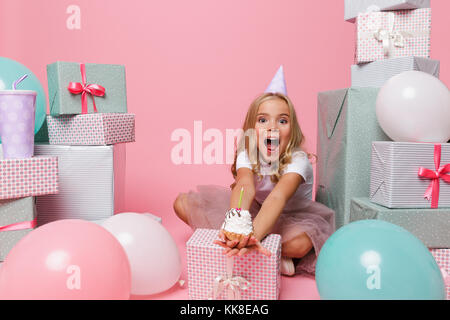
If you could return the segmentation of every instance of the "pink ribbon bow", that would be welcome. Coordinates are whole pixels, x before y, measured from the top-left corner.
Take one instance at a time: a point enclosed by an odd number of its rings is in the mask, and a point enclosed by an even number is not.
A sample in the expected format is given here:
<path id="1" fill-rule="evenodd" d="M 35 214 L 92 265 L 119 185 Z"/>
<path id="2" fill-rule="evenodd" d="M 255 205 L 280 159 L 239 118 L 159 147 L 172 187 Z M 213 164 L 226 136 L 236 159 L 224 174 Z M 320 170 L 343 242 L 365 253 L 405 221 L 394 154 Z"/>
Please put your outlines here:
<path id="1" fill-rule="evenodd" d="M 431 207 L 432 209 L 438 208 L 439 197 L 440 189 L 440 179 L 444 180 L 445 182 L 450 183 L 450 175 L 447 174 L 450 173 L 450 164 L 447 164 L 441 167 L 440 168 L 441 156 L 441 145 L 437 143 L 434 147 L 434 153 L 435 171 L 422 167 L 419 168 L 418 175 L 423 178 L 430 179 L 432 180 L 424 195 L 424 196 L 429 202 L 430 198 L 432 200 Z"/>
<path id="2" fill-rule="evenodd" d="M 68 88 L 69 91 L 73 94 L 81 94 L 82 114 L 87 114 L 88 112 L 87 94 L 91 94 L 93 103 L 94 112 L 98 112 L 95 103 L 94 96 L 99 96 L 101 97 L 105 95 L 105 88 L 97 84 L 86 84 L 86 77 L 85 64 L 80 64 L 80 68 L 82 80 L 82 83 L 76 82 L 70 82 Z"/>
<path id="3" fill-rule="evenodd" d="M 215 278 L 214 283 L 213 289 L 212 296 L 209 300 L 216 300 L 224 290 L 228 290 L 228 294 L 227 296 L 228 300 L 241 300 L 241 290 L 247 290 L 250 285 L 250 282 L 244 278 L 239 276 L 233 276 L 234 257 L 228 257 L 227 260 L 226 272 L 226 276 L 219 276 Z"/>
<path id="4" fill-rule="evenodd" d="M 28 229 L 32 229 L 36 227 L 37 223 L 37 219 L 33 219 L 35 220 L 29 221 L 21 222 L 8 225 L 4 226 L 0 226 L 0 232 L 9 231 L 23 230 Z"/>

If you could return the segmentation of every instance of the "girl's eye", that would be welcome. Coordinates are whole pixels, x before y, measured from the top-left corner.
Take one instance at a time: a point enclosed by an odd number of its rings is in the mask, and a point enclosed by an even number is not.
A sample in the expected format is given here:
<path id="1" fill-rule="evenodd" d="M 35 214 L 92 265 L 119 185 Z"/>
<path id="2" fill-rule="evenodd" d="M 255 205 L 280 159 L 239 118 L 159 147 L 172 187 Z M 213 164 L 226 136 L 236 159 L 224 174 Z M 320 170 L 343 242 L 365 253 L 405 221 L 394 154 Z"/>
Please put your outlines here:
<path id="1" fill-rule="evenodd" d="M 280 123 L 283 124 L 287 124 L 288 123 L 287 119 L 280 119 Z"/>
<path id="2" fill-rule="evenodd" d="M 258 121 L 260 123 L 265 123 L 266 121 L 266 119 L 264 118 L 259 118 Z"/>

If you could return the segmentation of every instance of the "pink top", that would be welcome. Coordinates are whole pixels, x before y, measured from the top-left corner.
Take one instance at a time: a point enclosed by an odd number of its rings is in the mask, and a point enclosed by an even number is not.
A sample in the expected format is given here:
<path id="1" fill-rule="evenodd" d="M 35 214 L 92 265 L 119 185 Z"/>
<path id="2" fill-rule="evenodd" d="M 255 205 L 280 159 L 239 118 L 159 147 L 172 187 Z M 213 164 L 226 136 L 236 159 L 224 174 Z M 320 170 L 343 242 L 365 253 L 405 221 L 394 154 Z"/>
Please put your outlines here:
<path id="1" fill-rule="evenodd" d="M 291 164 L 288 164 L 282 174 L 291 173 L 296 173 L 303 177 L 305 182 L 300 185 L 299 186 L 293 196 L 290 198 L 285 206 L 284 211 L 296 209 L 303 206 L 305 202 L 304 200 L 312 200 L 312 191 L 314 180 L 313 173 L 313 169 L 306 153 L 300 149 L 296 149 L 293 153 Z M 261 204 L 275 187 L 275 183 L 272 182 L 268 173 L 271 165 L 260 158 L 261 162 L 261 173 L 264 177 L 260 180 L 256 174 L 254 178 L 256 192 L 255 197 L 256 201 Z M 236 170 L 243 168 L 247 168 L 252 169 L 250 161 L 247 152 L 242 152 L 237 156 L 236 166 Z"/>

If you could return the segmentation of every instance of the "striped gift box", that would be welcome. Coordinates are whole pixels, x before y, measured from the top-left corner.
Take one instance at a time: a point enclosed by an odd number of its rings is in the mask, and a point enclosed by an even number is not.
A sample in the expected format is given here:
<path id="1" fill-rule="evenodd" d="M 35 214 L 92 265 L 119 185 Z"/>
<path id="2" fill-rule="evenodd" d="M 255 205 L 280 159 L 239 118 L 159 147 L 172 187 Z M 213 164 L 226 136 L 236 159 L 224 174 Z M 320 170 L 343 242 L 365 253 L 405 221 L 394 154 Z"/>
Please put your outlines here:
<path id="1" fill-rule="evenodd" d="M 430 57 L 431 12 L 430 8 L 424 9 L 406 10 L 387 12 L 381 12 L 363 13 L 359 14 L 356 21 L 357 26 L 356 64 L 364 63 L 373 61 L 405 56 Z"/>
<path id="2" fill-rule="evenodd" d="M 436 261 L 438 265 L 441 269 L 442 270 L 446 272 L 449 277 L 450 275 L 450 249 L 446 248 L 447 249 L 432 249 L 430 250 Z M 446 285 L 447 300 L 450 300 L 450 285 Z"/>
<path id="3" fill-rule="evenodd" d="M 440 168 L 450 163 L 450 143 L 445 143 L 436 145 L 431 143 L 385 142 L 372 142 L 372 148 L 371 167 L 370 190 L 370 200 L 374 202 L 389 208 L 432 208 L 433 198 L 429 200 L 425 198 L 427 191 L 432 191 L 433 184 L 433 179 L 421 176 L 419 176 L 419 170 L 422 168 L 435 172 Z M 436 180 L 440 187 L 439 197 L 433 199 L 438 201 L 438 208 L 450 208 L 450 184 L 441 178 Z M 440 145 L 441 150 L 440 153 L 440 161 L 439 168 L 436 168 L 436 147 Z"/>
<path id="4" fill-rule="evenodd" d="M 0 199 L 11 199 L 34 196 L 38 196 L 58 193 L 58 158 L 50 156 L 35 157 L 20 159 L 4 159 L 0 160 Z"/>
<path id="5" fill-rule="evenodd" d="M 194 300 L 201 300 L 212 299 L 214 296 L 213 291 L 215 282 L 222 277 L 227 277 L 227 258 L 223 253 L 223 248 L 213 243 L 218 237 L 218 230 L 204 229 L 197 229 L 187 243 L 187 256 L 188 278 L 189 297 Z M 232 268 L 232 277 L 241 277 L 249 282 L 248 288 L 240 290 L 241 300 L 275 300 L 279 298 L 280 282 L 281 235 L 271 234 L 266 237 L 262 242 L 263 246 L 271 251 L 271 258 L 254 251 L 242 257 L 234 257 Z M 226 289 L 215 298 L 220 299 L 226 299 L 229 297 Z"/>
<path id="6" fill-rule="evenodd" d="M 35 144 L 35 155 L 58 156 L 59 166 L 59 193 L 55 195 L 49 195 L 37 197 L 36 204 L 38 212 L 38 225 L 62 219 L 81 219 L 90 221 L 105 219 L 123 210 L 124 198 L 125 169 L 126 155 L 126 144 L 120 144 L 108 146 L 66 146 L 42 144 Z"/>
<path id="7" fill-rule="evenodd" d="M 135 142 L 135 115 L 123 113 L 93 113 L 89 114 L 52 116 L 47 116 L 49 139 L 49 144 L 60 145 L 110 145 L 120 143 L 131 142 Z"/>
<path id="8" fill-rule="evenodd" d="M 390 59 L 377 61 L 370 63 L 351 66 L 351 75 L 352 87 L 381 87 L 391 78 L 403 72 L 412 70 L 425 72 L 439 78 L 440 70 L 440 62 L 437 60 L 432 60 L 427 58 L 415 57 L 401 57 Z"/>

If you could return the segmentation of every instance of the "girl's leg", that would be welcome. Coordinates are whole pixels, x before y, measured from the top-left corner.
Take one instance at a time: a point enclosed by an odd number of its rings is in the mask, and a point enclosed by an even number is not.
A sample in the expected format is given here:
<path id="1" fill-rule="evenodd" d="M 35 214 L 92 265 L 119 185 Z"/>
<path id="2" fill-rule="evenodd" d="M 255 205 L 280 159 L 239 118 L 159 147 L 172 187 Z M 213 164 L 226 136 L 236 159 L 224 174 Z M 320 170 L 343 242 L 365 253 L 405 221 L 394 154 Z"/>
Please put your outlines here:
<path id="1" fill-rule="evenodd" d="M 188 221 L 187 213 L 185 209 L 185 206 L 186 194 L 182 193 L 180 193 L 177 197 L 173 205 L 174 210 L 176 214 L 181 220 L 187 224 L 189 224 Z"/>
<path id="2" fill-rule="evenodd" d="M 307 254 L 308 254 L 313 247 L 312 241 L 306 233 L 302 233 L 297 236 L 288 241 L 287 241 L 282 244 L 282 256 L 293 258 L 303 258 Z"/>

